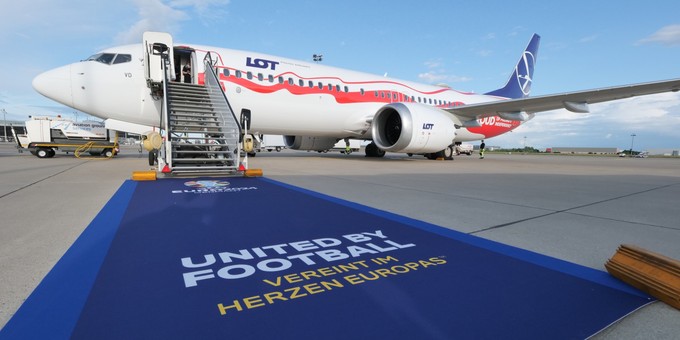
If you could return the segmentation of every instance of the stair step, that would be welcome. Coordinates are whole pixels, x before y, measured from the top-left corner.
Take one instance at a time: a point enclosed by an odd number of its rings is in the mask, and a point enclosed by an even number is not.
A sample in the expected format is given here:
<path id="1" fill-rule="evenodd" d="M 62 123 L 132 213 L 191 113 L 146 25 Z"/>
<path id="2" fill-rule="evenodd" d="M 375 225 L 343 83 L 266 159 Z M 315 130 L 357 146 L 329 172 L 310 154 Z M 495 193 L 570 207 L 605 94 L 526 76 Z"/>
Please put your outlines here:
<path id="1" fill-rule="evenodd" d="M 187 146 L 192 145 L 190 146 L 205 147 L 226 147 L 230 146 L 226 144 L 212 143 L 184 143 L 177 141 L 172 141 L 171 144 L 174 145 L 183 146 Z M 209 137 L 208 140 L 210 140 Z"/>
<path id="2" fill-rule="evenodd" d="M 185 139 L 183 140 L 190 139 L 201 139 L 201 140 L 205 139 L 218 141 L 220 140 L 225 141 L 227 140 L 238 139 L 237 137 L 233 137 L 229 138 L 225 137 L 199 137 L 179 136 L 172 136 L 171 140 L 172 139 Z"/>
<path id="3" fill-rule="evenodd" d="M 183 116 L 179 117 L 177 116 L 173 116 L 175 117 L 171 117 L 170 122 L 173 123 L 185 122 L 192 123 L 219 123 L 219 122 L 216 117 L 189 117 Z"/>
<path id="4" fill-rule="evenodd" d="M 215 108 L 189 107 L 170 107 L 170 114 L 171 116 L 175 114 L 188 115 L 193 114 L 199 117 L 215 117 Z"/>
<path id="5" fill-rule="evenodd" d="M 192 154 L 223 154 L 221 155 L 228 154 L 232 154 L 233 152 L 229 150 L 173 150 L 173 153 Z"/>
<path id="6" fill-rule="evenodd" d="M 182 129 L 191 128 L 199 128 L 218 129 L 222 127 L 217 123 L 219 122 L 204 122 L 201 124 L 193 124 L 174 122 L 170 121 L 171 130 L 176 131 L 181 131 Z M 208 124 L 212 124 L 213 125 L 208 125 Z"/>
<path id="7" fill-rule="evenodd" d="M 177 117 L 182 118 L 204 119 L 216 119 L 217 121 L 218 117 L 214 114 L 216 113 L 204 114 L 197 113 L 181 112 L 171 112 L 173 113 L 169 116 L 171 120 Z"/>
<path id="8" fill-rule="evenodd" d="M 173 164 L 186 163 L 210 163 L 229 162 L 233 162 L 233 160 L 229 158 L 176 158 L 174 159 L 173 160 Z"/>

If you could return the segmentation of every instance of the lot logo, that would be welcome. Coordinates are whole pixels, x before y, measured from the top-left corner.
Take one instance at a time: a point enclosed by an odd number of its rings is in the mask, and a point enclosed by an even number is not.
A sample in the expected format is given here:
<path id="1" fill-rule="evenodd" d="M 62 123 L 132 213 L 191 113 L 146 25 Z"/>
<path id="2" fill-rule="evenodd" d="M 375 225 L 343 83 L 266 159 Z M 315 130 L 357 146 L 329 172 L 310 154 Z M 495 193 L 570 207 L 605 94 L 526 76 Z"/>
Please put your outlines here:
<path id="1" fill-rule="evenodd" d="M 279 63 L 280 62 L 263 59 L 247 57 L 246 60 L 246 66 L 260 68 L 265 69 L 270 68 L 268 69 L 274 70 Z"/>
<path id="2" fill-rule="evenodd" d="M 184 182 L 184 186 L 192 189 L 171 190 L 173 194 L 204 194 L 227 193 L 239 192 L 249 190 L 257 190 L 257 187 L 252 186 L 248 187 L 230 187 L 230 182 L 217 180 L 200 180 L 196 181 L 190 181 Z"/>
<path id="3" fill-rule="evenodd" d="M 231 184 L 230 183 L 226 181 L 210 180 L 201 180 L 199 181 L 189 181 L 184 183 L 184 185 L 190 187 L 198 189 L 209 188 L 215 188 L 228 186 Z"/>

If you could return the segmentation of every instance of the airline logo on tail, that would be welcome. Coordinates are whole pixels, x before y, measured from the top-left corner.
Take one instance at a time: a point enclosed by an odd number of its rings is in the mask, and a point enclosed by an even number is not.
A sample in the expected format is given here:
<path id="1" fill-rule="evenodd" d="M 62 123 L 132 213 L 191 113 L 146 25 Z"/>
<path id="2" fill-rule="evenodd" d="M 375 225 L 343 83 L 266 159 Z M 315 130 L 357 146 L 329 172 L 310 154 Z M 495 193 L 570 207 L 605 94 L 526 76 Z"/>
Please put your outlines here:
<path id="1" fill-rule="evenodd" d="M 529 95 L 531 88 L 534 67 L 536 59 L 531 51 L 524 51 L 522 58 L 515 68 L 515 73 L 518 84 L 522 92 L 525 96 Z"/>

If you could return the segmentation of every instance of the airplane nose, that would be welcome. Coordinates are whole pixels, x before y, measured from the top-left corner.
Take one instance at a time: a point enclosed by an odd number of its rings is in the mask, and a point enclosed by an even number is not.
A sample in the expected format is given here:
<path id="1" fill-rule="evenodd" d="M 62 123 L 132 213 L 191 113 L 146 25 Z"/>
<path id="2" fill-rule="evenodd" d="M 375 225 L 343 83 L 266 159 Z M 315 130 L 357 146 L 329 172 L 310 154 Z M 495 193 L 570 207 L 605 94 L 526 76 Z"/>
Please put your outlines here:
<path id="1" fill-rule="evenodd" d="M 65 66 L 50 70 L 36 76 L 33 80 L 32 85 L 35 90 L 44 96 L 68 106 L 73 106 L 73 100 L 71 88 L 71 65 Z"/>

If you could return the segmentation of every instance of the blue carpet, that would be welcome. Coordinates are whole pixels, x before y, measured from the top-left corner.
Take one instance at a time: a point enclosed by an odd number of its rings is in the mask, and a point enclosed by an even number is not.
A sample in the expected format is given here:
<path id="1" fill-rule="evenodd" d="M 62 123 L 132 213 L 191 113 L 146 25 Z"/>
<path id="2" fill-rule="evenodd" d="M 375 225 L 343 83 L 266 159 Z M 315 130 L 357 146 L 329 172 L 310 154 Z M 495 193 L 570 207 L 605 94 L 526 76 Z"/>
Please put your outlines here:
<path id="1" fill-rule="evenodd" d="M 27 300 L 0 333 L 1 339 L 62 338 L 85 339 L 283 339 L 374 339 L 531 338 L 572 339 L 586 338 L 650 301 L 650 297 L 619 282 L 606 273 L 327 196 L 263 178 L 177 179 L 135 183 L 126 182 Z"/>

